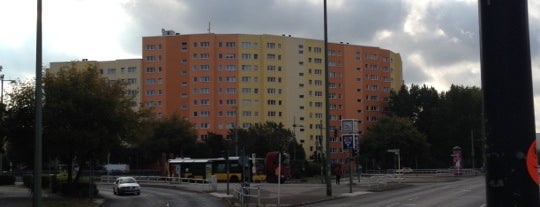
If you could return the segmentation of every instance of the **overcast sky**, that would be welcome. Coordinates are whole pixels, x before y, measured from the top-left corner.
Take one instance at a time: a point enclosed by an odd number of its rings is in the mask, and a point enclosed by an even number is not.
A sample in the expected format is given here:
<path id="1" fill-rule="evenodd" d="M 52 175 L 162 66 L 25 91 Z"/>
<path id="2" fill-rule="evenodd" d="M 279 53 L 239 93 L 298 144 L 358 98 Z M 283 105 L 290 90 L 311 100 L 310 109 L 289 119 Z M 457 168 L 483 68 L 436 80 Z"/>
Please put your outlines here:
<path id="1" fill-rule="evenodd" d="M 109 60 L 141 57 L 142 36 L 160 36 L 162 28 L 173 30 L 181 34 L 206 33 L 210 21 L 212 33 L 229 33 L 289 35 L 306 38 L 323 39 L 323 0 L 102 0 L 43 0 L 43 63 L 46 67 L 50 62 L 79 60 L 85 58 L 91 60 Z M 347 42 L 357 45 L 377 46 L 402 54 L 405 84 L 424 84 L 435 87 L 439 92 L 448 90 L 451 84 L 480 87 L 478 12 L 477 0 L 328 0 L 328 33 L 330 42 Z M 0 60 L 6 79 L 29 79 L 35 76 L 35 54 L 36 0 L 16 0 L 12 1 L 0 1 Z M 529 16 L 535 104 L 536 111 L 540 111 L 540 30 L 540 0 L 529 0 Z M 535 115 L 540 121 L 540 112 Z"/>

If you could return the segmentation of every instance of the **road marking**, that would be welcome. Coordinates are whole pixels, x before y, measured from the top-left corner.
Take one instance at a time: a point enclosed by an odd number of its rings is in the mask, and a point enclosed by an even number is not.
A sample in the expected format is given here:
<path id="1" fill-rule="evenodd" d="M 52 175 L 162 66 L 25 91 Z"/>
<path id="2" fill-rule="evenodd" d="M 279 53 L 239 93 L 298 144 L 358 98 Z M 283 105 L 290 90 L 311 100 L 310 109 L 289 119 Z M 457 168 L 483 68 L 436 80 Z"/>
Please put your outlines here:
<path id="1" fill-rule="evenodd" d="M 394 203 L 392 204 L 384 206 L 386 207 L 390 207 L 399 205 L 401 203 Z"/>

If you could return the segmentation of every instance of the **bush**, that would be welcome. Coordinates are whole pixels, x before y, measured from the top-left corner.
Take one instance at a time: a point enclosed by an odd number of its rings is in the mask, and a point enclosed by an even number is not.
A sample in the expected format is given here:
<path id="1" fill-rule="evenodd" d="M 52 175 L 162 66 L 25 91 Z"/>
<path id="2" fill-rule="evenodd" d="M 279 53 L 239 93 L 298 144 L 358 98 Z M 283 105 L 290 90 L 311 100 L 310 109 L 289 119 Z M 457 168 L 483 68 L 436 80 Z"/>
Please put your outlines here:
<path id="1" fill-rule="evenodd" d="M 0 175 L 0 185 L 14 185 L 15 183 L 15 178 L 16 180 L 15 176 L 11 175 Z"/>
<path id="2" fill-rule="evenodd" d="M 60 189 L 53 189 L 53 191 L 59 190 L 62 194 L 62 195 L 70 197 L 77 197 L 81 198 L 82 197 L 89 197 L 89 190 L 92 190 L 94 198 L 98 193 L 99 192 L 95 183 L 91 184 L 86 182 L 82 183 L 72 183 L 71 185 L 67 183 L 63 182 L 64 183 L 58 183 L 58 185 L 55 185 Z"/>
<path id="3" fill-rule="evenodd" d="M 33 175 L 31 174 L 26 174 L 24 175 L 23 176 L 23 185 L 29 188 L 31 188 L 34 180 L 33 179 Z M 47 174 L 46 175 L 42 175 L 41 178 L 42 188 L 49 188 L 51 180 L 51 175 Z"/>
<path id="4" fill-rule="evenodd" d="M 313 162 L 307 162 L 306 166 L 305 167 L 305 176 L 307 177 L 311 177 L 316 175 L 320 175 L 321 173 L 321 163 Z"/>

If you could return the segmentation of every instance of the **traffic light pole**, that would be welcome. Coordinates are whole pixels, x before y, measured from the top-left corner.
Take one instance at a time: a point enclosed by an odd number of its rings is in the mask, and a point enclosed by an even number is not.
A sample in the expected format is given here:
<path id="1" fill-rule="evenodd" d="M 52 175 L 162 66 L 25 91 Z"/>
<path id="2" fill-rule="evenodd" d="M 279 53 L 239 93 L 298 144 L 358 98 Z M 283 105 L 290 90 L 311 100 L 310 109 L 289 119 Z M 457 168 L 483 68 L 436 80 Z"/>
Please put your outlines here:
<path id="1" fill-rule="evenodd" d="M 486 196 L 487 206 L 540 206 L 535 135 L 535 124 L 532 85 L 527 0 L 479 0 L 480 35 L 482 87 L 483 93 L 483 123 L 486 140 L 485 151 L 486 171 Z"/>

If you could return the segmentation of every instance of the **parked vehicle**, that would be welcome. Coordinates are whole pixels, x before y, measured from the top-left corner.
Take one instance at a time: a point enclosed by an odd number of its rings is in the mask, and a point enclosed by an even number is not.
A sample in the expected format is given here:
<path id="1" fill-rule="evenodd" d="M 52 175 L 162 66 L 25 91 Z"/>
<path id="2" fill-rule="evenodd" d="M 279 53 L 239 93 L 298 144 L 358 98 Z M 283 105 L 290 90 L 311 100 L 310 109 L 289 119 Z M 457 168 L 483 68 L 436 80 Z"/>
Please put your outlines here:
<path id="1" fill-rule="evenodd" d="M 130 194 L 140 195 L 140 186 L 135 179 L 136 178 L 130 177 L 120 177 L 118 178 L 117 178 L 113 185 L 113 192 L 115 195 Z"/>
<path id="2" fill-rule="evenodd" d="M 280 175 L 280 177 L 279 181 L 282 183 L 291 178 L 291 172 L 290 159 L 288 154 L 286 153 L 281 153 L 277 151 L 272 151 L 274 152 L 268 152 L 266 155 L 265 161 L 265 165 L 266 181 L 270 183 L 277 183 L 278 181 L 278 175 Z M 279 161 L 279 157 L 281 157 L 281 162 Z"/>

